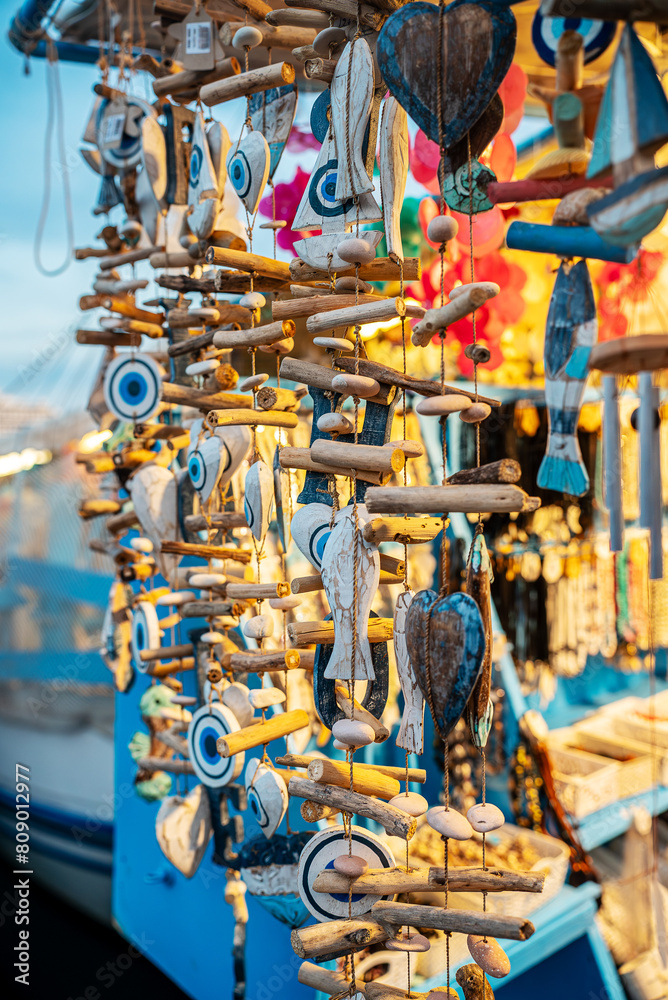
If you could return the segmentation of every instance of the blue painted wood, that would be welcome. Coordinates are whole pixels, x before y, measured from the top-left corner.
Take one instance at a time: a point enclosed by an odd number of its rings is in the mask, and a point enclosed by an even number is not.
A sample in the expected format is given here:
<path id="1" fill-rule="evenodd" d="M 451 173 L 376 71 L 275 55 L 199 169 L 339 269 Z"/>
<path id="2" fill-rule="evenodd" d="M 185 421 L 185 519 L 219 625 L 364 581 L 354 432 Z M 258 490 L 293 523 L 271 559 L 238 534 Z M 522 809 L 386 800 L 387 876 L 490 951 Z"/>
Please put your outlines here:
<path id="1" fill-rule="evenodd" d="M 585 258 L 598 259 L 618 263 L 630 263 L 636 258 L 639 247 L 635 245 L 618 247 L 604 241 L 591 227 L 585 226 L 562 227 L 515 221 L 510 224 L 506 237 L 506 245 L 511 249 L 542 253 L 553 253 L 565 258 Z"/>
<path id="2" fill-rule="evenodd" d="M 486 647 L 484 624 L 476 602 L 467 594 L 457 593 L 439 598 L 434 591 L 427 590 L 417 593 L 409 608 L 406 623 L 406 640 L 412 666 L 442 739 L 446 738 L 463 714 L 479 676 Z"/>
<path id="3" fill-rule="evenodd" d="M 316 440 L 324 438 L 328 439 L 332 436 L 318 429 L 317 424 L 320 417 L 331 412 L 338 412 L 341 408 L 342 396 L 336 393 L 332 399 L 325 395 L 325 390 L 310 386 L 308 390 L 313 402 L 313 412 L 311 430 L 310 447 Z M 328 491 L 328 483 L 327 476 L 318 472 L 307 471 L 305 475 L 304 486 L 297 499 L 297 503 L 305 504 L 317 502 L 332 506 L 333 502 L 332 498 Z"/>
<path id="4" fill-rule="evenodd" d="M 278 88 L 273 88 L 251 96 L 249 108 L 254 129 L 262 132 L 270 148 L 270 158 L 269 177 L 272 178 L 277 168 L 289 137 L 296 111 L 297 101 L 297 87 L 293 84 L 288 84 Z"/>
<path id="5" fill-rule="evenodd" d="M 443 55 L 442 118 L 440 130 L 437 90 L 437 70 L 439 59 L 439 9 L 432 4 L 421 2 L 407 4 L 389 17 L 378 36 L 376 52 L 380 68 L 389 90 L 432 141 L 439 142 L 442 136 L 445 147 L 450 147 L 464 136 L 474 126 L 494 97 L 511 64 L 515 48 L 516 24 L 512 11 L 487 0 L 456 0 L 445 9 L 443 32 Z M 462 48 L 467 50 L 467 59 L 462 58 Z"/>
<path id="6" fill-rule="evenodd" d="M 616 246 L 624 247 L 638 243 L 660 224 L 668 208 L 668 167 L 646 171 L 633 177 L 587 208 L 587 214 L 591 225 L 603 239 Z"/>
<path id="7" fill-rule="evenodd" d="M 11 556 L 7 568 L 11 572 L 14 586 L 22 585 L 42 591 L 66 595 L 68 603 L 82 602 L 106 609 L 110 588 L 114 578 L 107 574 L 78 569 L 72 566 Z"/>
<path id="8" fill-rule="evenodd" d="M 335 681 L 326 679 L 324 675 L 332 653 L 333 645 L 317 645 L 313 673 L 313 693 L 316 710 L 324 725 L 331 730 L 334 722 L 345 717 L 345 713 L 338 707 L 335 696 Z M 380 719 L 387 701 L 389 688 L 389 662 L 386 642 L 370 643 L 375 679 L 367 683 L 362 704 L 374 717 Z M 371 612 L 370 619 L 379 617 L 376 612 Z M 324 620 L 331 621 L 332 615 L 328 614 Z"/>

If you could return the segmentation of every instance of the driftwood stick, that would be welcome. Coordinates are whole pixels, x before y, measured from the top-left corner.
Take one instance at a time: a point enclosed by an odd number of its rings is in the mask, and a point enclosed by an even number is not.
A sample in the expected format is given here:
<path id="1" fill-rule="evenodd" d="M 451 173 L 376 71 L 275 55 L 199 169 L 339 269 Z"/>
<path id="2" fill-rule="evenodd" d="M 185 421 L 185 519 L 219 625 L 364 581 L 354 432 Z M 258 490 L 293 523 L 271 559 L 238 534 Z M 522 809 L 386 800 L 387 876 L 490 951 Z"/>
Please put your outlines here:
<path id="1" fill-rule="evenodd" d="M 379 772 L 366 771 L 353 764 L 353 781 L 352 790 L 361 794 L 375 796 L 388 800 L 401 792 L 401 785 L 398 780 Z M 333 761 L 324 759 L 315 759 L 309 763 L 307 771 L 308 778 L 321 784 L 327 784 L 350 788 L 350 766 L 344 762 Z"/>
<path id="2" fill-rule="evenodd" d="M 340 810 L 311 801 L 306 800 L 301 803 L 300 809 L 300 813 L 303 819 L 309 823 L 315 823 L 324 818 L 336 817 L 340 814 Z"/>
<path id="3" fill-rule="evenodd" d="M 303 669 L 305 665 L 302 661 L 299 650 L 282 650 L 266 653 L 232 653 L 229 657 L 229 669 L 233 672 L 260 673 L 272 670 Z"/>
<path id="4" fill-rule="evenodd" d="M 194 653 L 194 649 L 191 643 L 177 645 L 160 647 L 159 648 L 142 650 L 140 653 L 140 658 L 142 662 L 150 662 L 158 660 L 163 660 L 175 658 L 192 657 Z"/>
<path id="5" fill-rule="evenodd" d="M 112 347 L 141 347 L 141 334 L 137 333 L 115 333 L 111 331 L 97 330 L 90 330 L 78 329 L 76 335 L 76 340 L 78 344 Z"/>
<path id="6" fill-rule="evenodd" d="M 314 644 L 334 644 L 334 625 L 332 621 L 318 622 L 310 621 L 292 623 L 288 624 L 288 637 L 293 644 L 298 647 Z M 393 619 L 376 618 L 369 619 L 368 628 L 369 642 L 391 641 L 393 632 Z"/>
<path id="7" fill-rule="evenodd" d="M 406 768 L 389 765 L 368 764 L 360 762 L 354 762 L 354 770 L 368 770 L 380 774 L 385 774 L 399 781 L 405 781 Z M 312 755 L 287 754 L 277 758 L 275 763 L 291 767 L 308 767 L 311 762 L 324 759 L 323 758 Z M 421 768 L 408 767 L 408 782 L 422 783 L 426 781 L 426 770 Z"/>
<path id="8" fill-rule="evenodd" d="M 514 484 L 417 487 L 373 487 L 367 490 L 365 501 L 369 513 L 380 513 L 384 514 L 461 512 L 465 513 L 522 512 L 532 511 L 540 507 L 540 499 L 529 496 Z"/>
<path id="9" fill-rule="evenodd" d="M 233 547 L 218 546 L 201 543 L 189 543 L 176 541 L 164 540 L 161 546 L 161 552 L 187 556 L 197 556 L 208 560 L 212 558 L 223 559 L 231 559 L 246 564 L 251 561 L 251 550 L 244 550 Z"/>
<path id="10" fill-rule="evenodd" d="M 260 67 L 238 75 L 228 77 L 222 81 L 205 84 L 200 91 L 200 100 L 209 107 L 243 96 L 247 96 L 295 82 L 295 68 L 289 61 Z"/>
<path id="11" fill-rule="evenodd" d="M 448 477 L 447 481 L 448 485 L 458 485 L 504 483 L 514 484 L 518 482 L 521 477 L 521 465 L 515 460 L 506 458 L 474 468 L 461 470 Z"/>
<path id="12" fill-rule="evenodd" d="M 310 724 L 308 713 L 300 708 L 274 716 L 256 725 L 252 725 L 217 740 L 217 750 L 221 757 L 227 758 L 239 752 L 244 751 L 267 744 L 274 740 L 304 728 Z"/>
<path id="13" fill-rule="evenodd" d="M 416 544 L 433 540 L 442 529 L 443 525 L 442 519 L 430 517 L 419 518 L 413 517 L 389 517 L 385 518 L 374 518 L 365 524 L 363 530 L 363 537 L 367 542 L 377 545 L 385 541 L 392 541 L 404 544 Z"/>
<path id="14" fill-rule="evenodd" d="M 539 893 L 543 890 L 545 875 L 541 873 L 525 872 L 494 868 L 485 870 L 480 868 L 449 866 L 448 883 L 450 891 L 467 892 L 497 892 L 510 891 Z M 384 895 L 415 892 L 442 892 L 445 884 L 444 869 L 436 867 L 415 869 L 398 868 L 392 869 L 371 869 L 352 883 L 353 893 Z M 315 878 L 314 890 L 318 892 L 338 893 L 348 891 L 349 878 L 331 869 L 326 869 Z"/>
<path id="15" fill-rule="evenodd" d="M 237 425 L 260 426 L 276 426 L 290 429 L 296 427 L 300 421 L 296 413 L 270 410 L 232 409 L 211 409 L 208 415 L 208 420 L 211 426 L 228 426 Z M 245 398 L 239 395 L 240 400 Z"/>
<path id="16" fill-rule="evenodd" d="M 410 840 L 415 833 L 417 822 L 415 818 L 390 805 L 349 790 L 331 785 L 322 785 L 304 778 L 292 777 L 288 785 L 288 791 L 290 795 L 331 806 L 353 814 L 372 819 L 380 824 L 389 835 L 400 837 L 405 840 Z"/>
<path id="17" fill-rule="evenodd" d="M 189 760 L 183 760 L 154 757 L 144 757 L 137 760 L 137 765 L 140 770 L 152 772 L 161 771 L 176 774 L 195 774 L 194 768 Z"/>
<path id="18" fill-rule="evenodd" d="M 250 273 L 255 273 L 284 281 L 290 281 L 290 269 L 286 263 L 252 253 L 211 246 L 206 253 L 206 263 L 223 266 Z"/>
<path id="19" fill-rule="evenodd" d="M 263 386 L 256 392 L 256 402 L 259 409 L 266 410 L 278 410 L 282 411 L 291 410 L 296 410 L 299 406 L 300 401 L 308 390 L 292 390 L 281 387 Z"/>
<path id="20" fill-rule="evenodd" d="M 242 512 L 231 511 L 229 512 L 213 513 L 206 517 L 203 515 L 187 515 L 184 520 L 186 529 L 193 531 L 204 530 L 208 528 L 219 529 L 248 528 L 246 517 Z"/>
<path id="21" fill-rule="evenodd" d="M 354 708 L 351 713 L 351 704 L 348 692 L 347 684 L 338 679 L 335 683 L 335 696 L 338 707 L 342 710 L 347 718 L 352 717 L 369 725 L 374 731 L 375 737 L 374 742 L 379 743 L 385 741 L 389 736 L 389 730 L 354 698 Z"/>
<path id="22" fill-rule="evenodd" d="M 387 14 L 366 3 L 358 4 L 353 0 L 316 0 L 312 3 L 307 0 L 286 0 L 286 7 L 291 8 L 304 8 L 318 10 L 355 21 L 359 10 L 360 23 L 379 31 L 386 18 Z"/>
<path id="23" fill-rule="evenodd" d="M 272 319 L 279 320 L 287 318 L 294 319 L 306 317 L 356 305 L 354 293 L 326 295 L 318 294 L 312 297 L 304 297 L 272 301 Z M 360 294 L 358 304 L 369 303 L 379 301 L 379 295 Z"/>
<path id="24" fill-rule="evenodd" d="M 341 467 L 330 462 L 318 462 L 314 460 L 311 448 L 286 446 L 282 448 L 278 458 L 282 468 L 321 472 L 321 473 L 340 476 L 346 478 L 350 477 L 352 473 L 351 467 Z M 362 481 L 380 485 L 389 481 L 393 472 L 383 472 L 359 468 L 355 470 L 357 479 Z"/>
<path id="25" fill-rule="evenodd" d="M 340 993 L 348 988 L 350 984 L 343 973 L 337 972 L 323 968 L 315 963 L 303 962 L 298 971 L 298 981 L 303 984 L 313 989 L 321 991 L 331 996 Z M 358 983 L 358 992 L 365 992 L 362 986 Z"/>
<path id="26" fill-rule="evenodd" d="M 195 665 L 195 657 L 184 657 L 181 659 L 171 660 L 165 663 L 159 662 L 155 662 L 147 667 L 146 672 L 149 676 L 161 678 L 194 669 Z"/>
<path id="27" fill-rule="evenodd" d="M 195 600 L 182 605 L 180 609 L 180 613 L 183 618 L 216 617 L 231 615 L 233 614 L 233 606 L 231 603 L 222 601 L 203 601 Z"/>
<path id="28" fill-rule="evenodd" d="M 233 394 L 224 392 L 214 393 L 170 383 L 162 383 L 161 398 L 166 402 L 184 406 L 191 406 L 201 410 L 232 409 L 236 410 L 246 408 L 251 409 L 253 405 L 253 399 L 252 395 Z"/>
<path id="29" fill-rule="evenodd" d="M 111 270 L 128 263 L 133 263 L 147 259 L 154 253 L 164 251 L 164 246 L 153 246 L 147 248 L 139 249 L 111 255 L 104 258 L 99 264 L 100 270 Z"/>
<path id="30" fill-rule="evenodd" d="M 359 375 L 375 378 L 381 384 L 394 386 L 415 392 L 423 396 L 434 396 L 441 395 L 441 382 L 425 379 L 419 379 L 395 370 L 389 367 L 360 357 L 359 362 Z M 337 359 L 337 366 L 348 373 L 354 373 L 356 369 L 355 359 L 351 357 L 342 357 Z M 463 395 L 472 400 L 476 399 L 475 393 L 470 392 L 455 386 L 445 385 L 444 390 L 445 394 Z M 491 406 L 500 406 L 501 401 L 478 394 L 477 400 L 486 403 Z"/>
<path id="31" fill-rule="evenodd" d="M 291 935 L 291 942 L 294 952 L 301 958 L 306 959 L 313 958 L 325 960 L 325 956 L 334 957 L 351 952 L 355 952 L 387 940 L 389 936 L 387 929 L 369 916 L 368 916 L 351 920 L 343 919 L 329 921 L 295 929 Z"/>
<path id="32" fill-rule="evenodd" d="M 387 257 L 383 258 L 376 258 L 370 263 L 359 268 L 359 279 L 366 281 L 400 281 L 400 271 L 399 264 Z M 289 265 L 291 277 L 294 282 L 303 283 L 311 281 L 321 282 L 323 278 L 323 270 L 313 268 L 297 257 Z M 404 258 L 403 275 L 405 281 L 415 281 L 421 278 L 421 263 L 420 258 Z M 355 269 L 353 265 L 337 272 L 339 276 L 355 273 Z"/>
<path id="33" fill-rule="evenodd" d="M 455 909 L 443 909 L 426 905 L 408 904 L 380 900 L 373 905 L 371 912 L 373 917 L 385 924 L 393 926 L 409 926 L 442 930 L 467 934 L 482 935 L 522 941 L 531 937 L 535 929 L 532 923 L 524 917 L 514 917 L 505 915 Z"/>
<path id="34" fill-rule="evenodd" d="M 286 357 L 281 361 L 280 372 L 281 378 L 301 383 L 332 392 L 332 380 L 338 374 L 337 370 L 325 366 L 302 361 L 296 358 Z M 380 390 L 373 398 L 373 402 L 382 403 L 389 403 L 394 397 L 395 391 L 394 387 L 387 385 L 381 385 Z"/>

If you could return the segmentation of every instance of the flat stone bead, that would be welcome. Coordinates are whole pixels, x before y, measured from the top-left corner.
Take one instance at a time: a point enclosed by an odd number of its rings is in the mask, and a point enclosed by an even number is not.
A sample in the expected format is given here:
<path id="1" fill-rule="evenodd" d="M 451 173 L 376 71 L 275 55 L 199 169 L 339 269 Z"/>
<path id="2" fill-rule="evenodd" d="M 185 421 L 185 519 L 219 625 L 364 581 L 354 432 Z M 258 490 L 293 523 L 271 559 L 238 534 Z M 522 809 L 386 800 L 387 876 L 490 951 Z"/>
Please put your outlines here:
<path id="1" fill-rule="evenodd" d="M 260 710 L 274 705 L 283 703 L 286 699 L 286 695 L 276 687 L 253 689 L 249 691 L 248 699 L 253 708 Z"/>
<path id="2" fill-rule="evenodd" d="M 417 817 L 424 815 L 429 810 L 429 805 L 427 799 L 423 796 L 414 792 L 400 793 L 389 800 L 389 805 L 393 806 L 403 811 L 412 816 Z"/>
<path id="3" fill-rule="evenodd" d="M 454 989 L 446 987 L 438 987 L 433 989 L 427 994 L 424 996 L 424 1000 L 445 1000 L 445 998 L 453 998 L 453 1000 L 459 1000 L 459 994 Z"/>
<path id="4" fill-rule="evenodd" d="M 347 339 L 334 337 L 326 337 L 315 337 L 313 340 L 314 345 L 330 350 L 344 352 L 352 352 L 354 349 L 354 344 Z"/>
<path id="5" fill-rule="evenodd" d="M 130 546 L 133 550 L 147 554 L 151 553 L 154 548 L 153 542 L 149 539 L 144 537 L 136 537 L 130 540 Z"/>
<path id="6" fill-rule="evenodd" d="M 190 602 L 196 600 L 196 596 L 192 591 L 182 590 L 163 595 L 155 603 L 160 606 L 179 606 Z"/>
<path id="7" fill-rule="evenodd" d="M 242 307 L 254 310 L 257 309 L 261 309 L 266 303 L 266 297 L 261 293 L 253 291 L 255 292 L 249 292 L 241 296 L 239 303 Z"/>
<path id="8" fill-rule="evenodd" d="M 332 733 L 335 739 L 349 747 L 359 747 L 372 744 L 375 740 L 375 734 L 373 728 L 366 723 L 357 720 L 341 719 L 334 723 L 332 729 Z"/>
<path id="9" fill-rule="evenodd" d="M 427 236 L 430 241 L 438 244 L 445 243 L 452 239 L 458 233 L 458 225 L 454 218 L 444 215 L 438 215 L 431 219 L 427 228 Z"/>
<path id="10" fill-rule="evenodd" d="M 505 818 L 503 812 L 496 806 L 490 803 L 480 804 L 473 805 L 467 812 L 467 817 L 473 829 L 477 832 L 491 832 L 503 826 L 505 822 Z"/>
<path id="11" fill-rule="evenodd" d="M 336 252 L 341 259 L 351 264 L 367 264 L 374 260 L 376 255 L 375 248 L 372 248 L 365 240 L 353 237 L 343 241 L 337 245 Z"/>
<path id="12" fill-rule="evenodd" d="M 268 380 L 269 375 L 265 373 L 255 374 L 242 380 L 237 387 L 241 392 L 246 392 L 259 387 Z"/>
<path id="13" fill-rule="evenodd" d="M 467 940 L 467 946 L 471 955 L 474 960 L 486 974 L 495 978 L 502 978 L 508 975 L 511 969 L 511 965 L 507 955 L 499 944 L 494 938 L 474 935 L 468 935 Z"/>
<path id="14" fill-rule="evenodd" d="M 342 742 L 334 738 L 333 743 L 333 748 L 340 750 L 347 751 L 350 749 L 349 745 Z"/>
<path id="15" fill-rule="evenodd" d="M 488 403 L 480 402 L 473 402 L 467 409 L 460 414 L 460 419 L 465 422 L 471 424 L 480 422 L 488 417 L 491 412 L 491 408 Z"/>
<path id="16" fill-rule="evenodd" d="M 430 809 L 427 814 L 427 822 L 430 827 L 443 836 L 462 841 L 470 839 L 473 832 L 471 825 L 466 817 L 452 808 L 447 810 L 441 805 Z"/>
<path id="17" fill-rule="evenodd" d="M 374 379 L 369 377 L 351 374 L 342 374 L 334 376 L 331 383 L 334 390 L 348 395 L 355 395 L 361 398 L 369 398 L 375 396 L 380 390 L 380 384 Z"/>
<path id="18" fill-rule="evenodd" d="M 354 878 L 361 877 L 369 870 L 369 866 L 367 862 L 364 858 L 354 855 L 343 854 L 334 859 L 333 864 L 334 870 L 341 874 Z"/>
<path id="19" fill-rule="evenodd" d="M 317 34 L 314 39 L 312 45 L 317 54 L 323 58 L 327 59 L 331 58 L 333 53 L 346 41 L 346 34 L 343 29 L 335 27 L 330 27 L 324 29 Z"/>
<path id="20" fill-rule="evenodd" d="M 421 953 L 429 950 L 431 946 L 429 940 L 422 934 L 417 933 L 409 935 L 402 934 L 399 938 L 387 940 L 385 947 L 389 950 L 393 951 L 412 952 L 417 952 Z"/>
<path id="21" fill-rule="evenodd" d="M 352 422 L 346 417 L 339 413 L 328 413 L 322 415 L 317 422 L 317 429 L 324 433 L 352 433 L 354 428 Z"/>
<path id="22" fill-rule="evenodd" d="M 248 25 L 237 30 L 232 40 L 232 46 L 237 49 L 252 48 L 256 47 L 261 44 L 263 37 L 262 33 L 258 28 Z"/>
<path id="23" fill-rule="evenodd" d="M 197 307 L 189 310 L 188 315 L 197 319 L 208 320 L 216 324 L 220 318 L 220 313 L 218 309 L 213 307 Z"/>
<path id="24" fill-rule="evenodd" d="M 227 579 L 223 574 L 203 573 L 195 573 L 189 577 L 189 583 L 193 586 L 199 588 L 221 587 L 227 583 Z"/>
<path id="25" fill-rule="evenodd" d="M 214 371 L 220 366 L 220 362 L 217 359 L 214 358 L 189 364 L 186 368 L 186 374 L 193 376 Z"/>
<path id="26" fill-rule="evenodd" d="M 203 633 L 200 637 L 200 641 L 208 645 L 215 645 L 224 641 L 224 636 L 220 633 L 216 631 L 210 631 Z"/>
<path id="27" fill-rule="evenodd" d="M 472 406 L 471 400 L 466 396 L 459 394 L 452 393 L 448 394 L 427 397 L 423 399 L 417 404 L 415 408 L 418 413 L 422 415 L 447 416 L 452 413 L 464 411 Z"/>
<path id="28" fill-rule="evenodd" d="M 294 596 L 287 596 L 289 597 L 277 598 L 273 598 L 268 601 L 270 607 L 273 609 L 285 611 L 293 609 L 301 604 L 301 598 Z"/>
<path id="29" fill-rule="evenodd" d="M 274 634 L 274 619 L 267 615 L 259 615 L 254 617 L 245 623 L 243 628 L 244 636 L 255 638 L 267 638 Z"/>
<path id="30" fill-rule="evenodd" d="M 357 285 L 360 294 L 368 294 L 374 291 L 373 285 L 361 279 L 357 283 L 354 276 L 348 275 L 336 279 L 335 286 L 336 293 L 355 292 Z"/>

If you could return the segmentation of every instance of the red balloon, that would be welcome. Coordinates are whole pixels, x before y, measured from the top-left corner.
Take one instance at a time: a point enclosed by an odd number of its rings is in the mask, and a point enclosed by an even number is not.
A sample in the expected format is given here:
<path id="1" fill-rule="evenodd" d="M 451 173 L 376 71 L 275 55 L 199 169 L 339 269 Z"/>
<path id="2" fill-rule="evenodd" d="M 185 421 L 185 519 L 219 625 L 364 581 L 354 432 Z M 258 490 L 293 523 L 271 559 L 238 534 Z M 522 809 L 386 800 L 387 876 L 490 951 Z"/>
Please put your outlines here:
<path id="1" fill-rule="evenodd" d="M 474 257 L 481 257 L 497 249 L 502 245 L 504 237 L 504 217 L 497 205 L 489 211 L 473 216 L 472 232 L 473 236 L 473 251 Z M 455 240 L 461 246 L 469 248 L 469 216 L 461 213 L 452 212 L 453 217 L 459 225 L 459 230 Z"/>
<path id="2" fill-rule="evenodd" d="M 517 154 L 515 146 L 509 135 L 500 132 L 494 140 L 489 160 L 489 164 L 496 177 L 499 182 L 506 182 L 511 180 L 515 169 L 517 158 Z"/>
<path id="3" fill-rule="evenodd" d="M 428 139 L 426 135 L 422 130 L 418 130 L 413 149 L 413 157 L 421 162 L 426 167 L 430 167 L 433 172 L 437 172 L 440 161 L 439 147 L 437 143 Z"/>
<path id="4" fill-rule="evenodd" d="M 528 78 L 524 70 L 517 64 L 513 63 L 499 89 L 499 94 L 504 104 L 504 119 L 500 131 L 502 133 L 510 134 L 518 127 L 523 115 L 525 98 L 526 98 Z"/>

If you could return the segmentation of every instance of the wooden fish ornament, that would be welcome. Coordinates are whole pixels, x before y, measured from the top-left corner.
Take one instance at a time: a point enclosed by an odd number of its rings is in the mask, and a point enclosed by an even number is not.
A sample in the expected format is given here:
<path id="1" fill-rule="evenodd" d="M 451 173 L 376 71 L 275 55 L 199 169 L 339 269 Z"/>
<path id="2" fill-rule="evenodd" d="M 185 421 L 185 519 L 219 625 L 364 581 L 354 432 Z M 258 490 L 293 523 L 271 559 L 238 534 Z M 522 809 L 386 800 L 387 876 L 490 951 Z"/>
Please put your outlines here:
<path id="1" fill-rule="evenodd" d="M 653 385 L 652 371 L 638 373 L 638 392 L 640 399 L 638 422 L 640 461 L 639 488 L 640 498 L 640 526 L 649 530 L 649 546 L 650 550 L 649 580 L 661 580 L 663 576 L 662 512 L 661 446 L 660 392 L 658 386 Z"/>
<path id="2" fill-rule="evenodd" d="M 344 201 L 374 190 L 374 185 L 367 172 L 363 149 L 363 142 L 371 111 L 374 89 L 374 72 L 373 61 L 369 45 L 365 37 L 352 39 L 346 46 L 337 62 L 330 88 L 332 130 L 338 157 L 338 167 L 335 190 L 336 200 Z"/>
<path id="3" fill-rule="evenodd" d="M 198 111 L 195 118 L 195 124 L 191 144 L 188 183 L 188 200 L 189 212 L 187 217 L 188 225 L 192 233 L 200 239 L 206 239 L 213 231 L 220 208 L 218 180 L 211 155 L 202 112 Z"/>
<path id="4" fill-rule="evenodd" d="M 134 678 L 134 672 L 131 660 L 131 652 L 132 630 L 130 609 L 134 595 L 129 586 L 117 580 L 112 585 L 110 590 L 102 628 L 102 646 L 100 653 L 107 667 L 113 672 L 115 688 L 122 693 L 128 691 Z"/>
<path id="5" fill-rule="evenodd" d="M 265 536 L 270 522 L 274 496 L 273 491 L 273 472 L 262 460 L 253 464 L 246 475 L 244 490 L 244 509 L 248 525 L 255 538 L 260 542 Z"/>
<path id="6" fill-rule="evenodd" d="M 319 573 L 321 567 L 324 550 L 330 534 L 330 524 L 332 513 L 331 507 L 323 503 L 314 502 L 307 504 L 296 511 L 292 518 L 290 527 L 292 538 L 299 549 L 304 556 Z"/>
<path id="7" fill-rule="evenodd" d="M 492 649 L 493 643 L 491 609 L 492 564 L 483 534 L 478 532 L 474 538 L 467 568 L 466 593 L 474 599 L 479 609 L 485 632 L 485 651 L 481 671 L 467 707 L 468 721 L 473 741 L 479 749 L 483 749 L 487 743 L 493 719 L 493 712 L 491 700 L 492 664 Z"/>
<path id="8" fill-rule="evenodd" d="M 156 111 L 149 103 L 136 96 L 116 94 L 112 99 L 104 98 L 100 103 L 97 114 L 96 127 L 96 141 L 103 160 L 116 170 L 127 171 L 139 165 L 142 147 L 141 121 L 146 116 L 156 117 Z"/>
<path id="9" fill-rule="evenodd" d="M 432 141 L 443 142 L 447 149 L 467 134 L 488 107 L 510 67 L 515 49 L 516 27 L 515 17 L 509 8 L 488 0 L 456 0 L 448 6 L 443 18 L 442 41 L 442 116 L 439 129 L 437 72 L 439 64 L 440 15 L 438 7 L 418 0 L 397 10 L 387 19 L 379 35 L 376 48 L 379 66 L 390 92 Z"/>
<path id="10" fill-rule="evenodd" d="M 173 796 L 163 799 L 156 818 L 156 837 L 161 850 L 167 859 L 187 878 L 192 878 L 199 866 L 205 853 L 212 834 L 211 810 L 206 788 L 203 784 L 198 784 L 186 797 Z"/>
<path id="11" fill-rule="evenodd" d="M 322 580 L 334 622 L 335 642 L 325 674 L 326 678 L 373 680 L 375 675 L 368 636 L 368 620 L 371 604 L 378 588 L 380 573 L 380 555 L 377 548 L 365 540 L 362 534 L 362 524 L 356 527 L 353 508 L 349 506 L 339 511 L 323 553 L 321 569 Z M 355 633 L 355 660 L 353 664 L 353 637 Z"/>
<path id="12" fill-rule="evenodd" d="M 200 502 L 204 505 L 221 478 L 225 460 L 225 452 L 220 438 L 215 434 L 208 436 L 201 436 L 203 421 L 199 420 L 192 424 L 190 434 L 190 444 L 188 448 L 186 457 L 188 474 L 193 485 L 200 495 Z"/>
<path id="13" fill-rule="evenodd" d="M 548 313 L 544 349 L 546 405 L 548 409 L 549 429 L 546 453 L 537 476 L 537 486 L 576 496 L 583 496 L 589 488 L 589 476 L 583 463 L 577 435 L 577 425 L 586 381 L 589 352 L 597 337 L 596 305 L 586 260 L 582 260 L 572 266 L 562 261 L 557 275 Z"/>
<path id="14" fill-rule="evenodd" d="M 148 649 L 155 649 L 161 646 L 161 631 L 155 606 L 150 601 L 139 601 L 132 615 L 131 634 L 131 649 L 135 666 L 139 672 L 145 673 L 149 664 L 141 660 L 141 652 Z"/>
<path id="15" fill-rule="evenodd" d="M 331 730 L 335 722 L 347 717 L 337 702 L 336 680 L 326 679 L 326 673 L 333 648 L 332 644 L 320 644 L 316 648 L 313 672 L 313 699 L 316 712 L 325 727 Z M 389 688 L 389 663 L 387 641 L 371 642 L 371 656 L 375 678 L 366 684 L 365 690 L 360 706 L 376 718 L 380 719 L 387 703 Z M 369 618 L 370 622 L 379 615 L 372 611 Z M 332 618 L 331 614 L 324 619 L 329 622 Z"/>
<path id="16" fill-rule="evenodd" d="M 239 872 L 250 893 L 259 904 L 281 922 L 293 928 L 301 926 L 309 918 L 309 913 L 300 898 L 298 888 L 299 859 L 302 849 L 312 836 L 312 832 L 304 830 L 286 835 L 276 834 L 269 840 L 263 837 L 252 839 L 244 843 L 238 854 L 231 856 L 227 851 L 224 856 L 226 864 Z"/>
<path id="17" fill-rule="evenodd" d="M 462 593 L 439 597 L 434 591 L 426 590 L 418 593 L 410 604 L 406 620 L 406 641 L 412 666 L 442 739 L 446 739 L 463 713 L 480 674 L 486 647 L 485 629 L 479 609 L 472 597 Z"/>
<path id="18" fill-rule="evenodd" d="M 167 174 L 167 151 L 164 131 L 155 118 L 146 116 L 141 123 L 141 169 L 138 173 L 135 196 L 142 225 L 149 240 L 153 245 L 157 245 L 158 241 L 161 217 L 166 208 Z"/>
<path id="19" fill-rule="evenodd" d="M 183 211 L 187 211 L 188 183 L 187 166 L 189 162 L 189 142 L 186 138 L 187 133 L 191 135 L 194 128 L 195 113 L 184 106 L 172 104 L 169 100 L 161 103 L 161 109 L 166 121 L 165 135 L 167 148 L 168 182 L 166 198 L 171 211 L 177 206 L 183 206 Z"/>
<path id="20" fill-rule="evenodd" d="M 410 605 L 415 595 L 409 590 L 401 593 L 397 599 L 394 612 L 393 637 L 397 670 L 404 700 L 404 707 L 399 732 L 396 739 L 396 745 L 413 753 L 421 754 L 423 747 L 424 713 L 424 698 L 410 660 L 406 638 L 406 621 Z"/>
<path id="21" fill-rule="evenodd" d="M 264 136 L 259 131 L 252 131 L 242 140 L 234 146 L 228 155 L 227 162 L 228 175 L 236 193 L 251 217 L 256 212 L 269 175 L 270 161 L 270 149 Z"/>
<path id="22" fill-rule="evenodd" d="M 216 181 L 219 200 L 223 201 L 224 194 L 227 177 L 227 157 L 232 144 L 228 133 L 224 125 L 219 122 L 213 122 L 208 129 L 206 136 Z"/>
<path id="23" fill-rule="evenodd" d="M 250 111 L 253 130 L 260 132 L 266 139 L 270 152 L 269 178 L 272 178 L 277 168 L 289 137 L 297 108 L 297 88 L 293 83 L 278 88 L 274 88 L 252 95 L 250 99 Z"/>
<path id="24" fill-rule="evenodd" d="M 286 784 L 282 777 L 272 768 L 263 763 L 257 758 L 251 758 L 246 766 L 245 777 L 245 786 L 247 797 L 248 807 L 258 823 L 265 837 L 269 839 L 273 836 L 287 811 L 289 799 Z"/>
<path id="25" fill-rule="evenodd" d="M 400 217 L 408 173 L 409 151 L 407 116 L 405 111 L 394 97 L 388 97 L 384 104 L 379 136 L 379 163 L 382 207 L 388 257 L 403 260 L 403 250 L 401 234 Z"/>
<path id="26" fill-rule="evenodd" d="M 172 471 L 156 464 L 148 464 L 139 468 L 129 481 L 128 488 L 143 534 L 154 543 L 154 556 L 162 574 L 167 580 L 171 578 L 181 557 L 160 552 L 163 540 L 181 541 L 178 519 L 178 486 L 176 477 Z"/>

